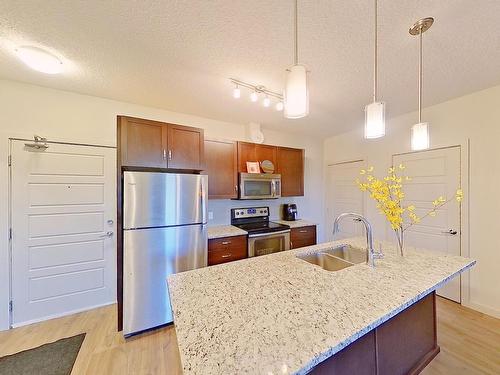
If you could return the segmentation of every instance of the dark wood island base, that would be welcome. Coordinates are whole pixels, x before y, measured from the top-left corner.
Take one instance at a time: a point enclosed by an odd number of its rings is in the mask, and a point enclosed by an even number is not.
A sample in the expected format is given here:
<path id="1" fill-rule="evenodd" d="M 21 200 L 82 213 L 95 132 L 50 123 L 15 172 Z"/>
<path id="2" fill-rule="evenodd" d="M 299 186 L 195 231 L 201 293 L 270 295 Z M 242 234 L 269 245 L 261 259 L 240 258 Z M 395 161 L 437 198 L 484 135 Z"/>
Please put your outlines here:
<path id="1" fill-rule="evenodd" d="M 350 374 L 363 375 L 394 375 L 419 374 L 432 360 L 440 351 L 437 341 L 436 301 L 435 292 L 433 292 L 407 308 L 386 322 L 369 332 L 311 370 L 310 374 L 319 375 L 346 375 Z"/>

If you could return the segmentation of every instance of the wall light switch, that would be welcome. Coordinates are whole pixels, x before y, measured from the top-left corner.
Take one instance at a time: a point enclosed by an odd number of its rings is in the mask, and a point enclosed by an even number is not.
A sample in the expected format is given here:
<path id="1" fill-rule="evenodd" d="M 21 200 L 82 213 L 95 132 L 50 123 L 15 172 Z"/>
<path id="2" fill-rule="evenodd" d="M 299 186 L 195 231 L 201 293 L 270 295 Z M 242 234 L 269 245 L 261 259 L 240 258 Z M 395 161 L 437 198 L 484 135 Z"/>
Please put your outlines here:
<path id="1" fill-rule="evenodd" d="M 208 218 L 209 220 L 213 220 L 214 216 L 212 211 L 209 211 L 208 214 Z"/>

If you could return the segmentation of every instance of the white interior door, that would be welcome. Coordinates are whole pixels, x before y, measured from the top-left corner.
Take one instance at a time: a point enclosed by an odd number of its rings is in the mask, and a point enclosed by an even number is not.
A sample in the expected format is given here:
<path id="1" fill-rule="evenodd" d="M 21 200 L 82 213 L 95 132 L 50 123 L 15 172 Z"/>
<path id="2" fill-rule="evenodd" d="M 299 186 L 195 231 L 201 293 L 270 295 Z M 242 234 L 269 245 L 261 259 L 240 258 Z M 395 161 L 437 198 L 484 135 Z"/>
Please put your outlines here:
<path id="1" fill-rule="evenodd" d="M 452 147 L 443 149 L 432 150 L 393 156 L 393 165 L 405 164 L 406 168 L 405 173 L 413 179 L 407 183 L 405 204 L 415 204 L 417 215 L 421 217 L 433 207 L 432 201 L 441 196 L 448 198 L 453 198 L 460 183 L 460 147 Z M 460 205 L 454 200 L 438 210 L 436 216 L 423 218 L 420 223 L 408 229 L 405 234 L 405 243 L 410 246 L 414 246 L 431 250 L 450 255 L 460 255 L 461 234 L 460 217 Z M 457 302 L 461 302 L 460 289 L 460 275 L 438 290 L 438 294 L 442 296 Z"/>
<path id="2" fill-rule="evenodd" d="M 333 240 L 333 223 L 336 217 L 341 214 L 347 212 L 352 212 L 364 215 L 364 205 L 363 194 L 356 185 L 356 181 L 359 177 L 360 170 L 365 167 L 365 161 L 352 161 L 328 166 L 327 174 L 326 223 L 327 241 Z M 360 223 L 353 221 L 347 220 L 341 223 L 340 229 L 340 233 L 336 235 L 335 239 L 364 235 L 363 227 Z"/>
<path id="3" fill-rule="evenodd" d="M 115 185 L 115 149 L 109 148 L 50 143 L 45 151 L 25 146 L 33 142 L 13 140 L 11 144 L 11 206 L 12 246 L 11 281 L 13 306 L 12 325 L 17 326 L 114 302 L 116 298 L 115 225 Z"/>

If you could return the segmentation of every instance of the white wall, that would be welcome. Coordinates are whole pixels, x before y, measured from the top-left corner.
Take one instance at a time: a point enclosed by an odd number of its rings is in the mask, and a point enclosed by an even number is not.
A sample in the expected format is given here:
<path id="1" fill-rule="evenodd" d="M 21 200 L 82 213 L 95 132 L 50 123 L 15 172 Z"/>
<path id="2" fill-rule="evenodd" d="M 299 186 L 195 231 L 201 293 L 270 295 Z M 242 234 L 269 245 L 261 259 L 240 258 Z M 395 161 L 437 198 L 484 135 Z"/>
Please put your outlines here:
<path id="1" fill-rule="evenodd" d="M 50 140 L 113 146 L 116 146 L 116 115 L 126 115 L 204 128 L 207 137 L 237 140 L 246 140 L 245 125 L 224 122 L 101 98 L 83 95 L 5 80 L 0 80 L 0 269 L 0 330 L 8 328 L 9 273 L 8 250 L 8 172 L 7 162 L 9 137 L 32 138 L 34 134 L 46 137 Z M 264 129 L 266 143 L 302 148 L 306 148 L 306 175 L 305 196 L 282 201 L 297 201 L 303 217 L 320 223 L 322 219 L 322 142 L 318 139 L 298 134 L 284 134 Z M 223 223 L 229 223 L 229 208 L 240 203 L 228 201 L 210 201 L 209 207 L 215 214 L 214 220 Z M 276 216 L 278 212 L 277 201 L 272 201 L 272 211 Z"/>
<path id="2" fill-rule="evenodd" d="M 464 304 L 500 318 L 500 241 L 499 230 L 500 200 L 498 196 L 498 186 L 500 182 L 500 174 L 498 145 L 500 138 L 500 85 L 492 88 L 478 92 L 427 108 L 423 112 L 423 119 L 430 122 L 431 148 L 460 145 L 462 149 L 462 174 L 463 184 L 467 184 L 467 174 L 470 173 L 470 191 L 468 186 L 463 186 L 467 198 L 463 206 L 463 218 L 464 240 L 462 244 L 462 254 L 477 259 L 477 264 L 465 278 Z M 417 121 L 417 113 L 410 113 L 388 120 L 386 137 L 376 140 L 363 140 L 363 124 L 359 124 L 354 131 L 326 139 L 324 143 L 325 166 L 334 162 L 358 159 L 365 159 L 369 165 L 373 165 L 382 175 L 390 165 L 392 154 L 410 151 L 410 126 Z M 374 224 L 375 233 L 385 238 L 386 228 L 385 221 L 370 201 L 366 214 Z M 470 139 L 470 155 L 467 149 Z M 470 156 L 470 167 L 467 159 Z"/>

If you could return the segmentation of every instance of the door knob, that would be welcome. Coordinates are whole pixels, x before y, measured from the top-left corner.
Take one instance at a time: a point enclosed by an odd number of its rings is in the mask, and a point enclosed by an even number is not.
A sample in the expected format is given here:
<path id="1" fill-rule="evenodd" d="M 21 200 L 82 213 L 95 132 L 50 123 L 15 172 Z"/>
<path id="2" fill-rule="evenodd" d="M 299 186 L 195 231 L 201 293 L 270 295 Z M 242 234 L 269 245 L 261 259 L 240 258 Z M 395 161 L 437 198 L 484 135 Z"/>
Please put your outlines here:
<path id="1" fill-rule="evenodd" d="M 442 231 L 441 233 L 443 234 L 456 235 L 459 233 L 455 230 L 451 229 L 447 231 Z"/>

